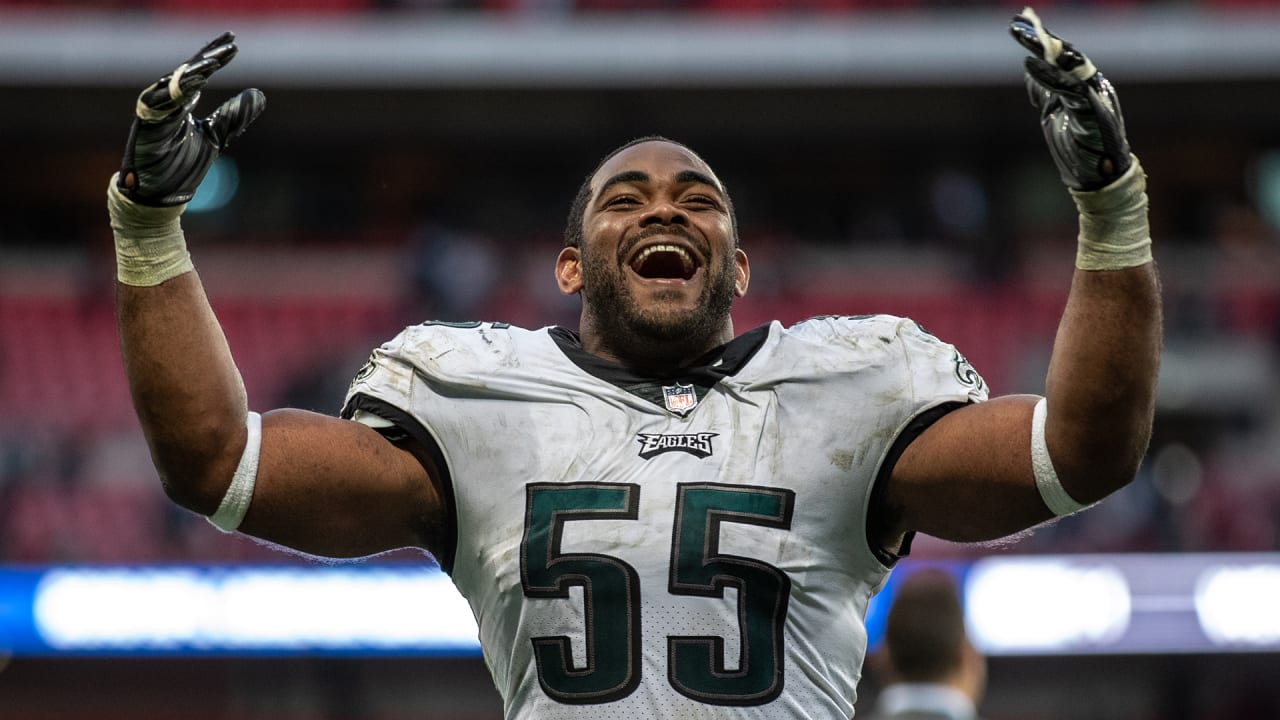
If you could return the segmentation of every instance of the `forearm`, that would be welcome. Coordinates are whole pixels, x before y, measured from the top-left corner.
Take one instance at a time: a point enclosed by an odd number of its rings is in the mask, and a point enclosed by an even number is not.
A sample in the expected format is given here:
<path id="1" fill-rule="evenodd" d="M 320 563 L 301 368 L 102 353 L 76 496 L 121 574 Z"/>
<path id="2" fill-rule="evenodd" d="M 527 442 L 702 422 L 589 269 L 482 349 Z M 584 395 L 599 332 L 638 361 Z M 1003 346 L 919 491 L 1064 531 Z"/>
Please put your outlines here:
<path id="1" fill-rule="evenodd" d="M 191 262 L 179 222 L 181 214 L 220 152 L 254 120 L 266 103 L 259 90 L 244 90 L 203 119 L 193 118 L 192 111 L 210 76 L 233 58 L 237 51 L 233 34 L 224 32 L 179 66 L 142 91 L 135 106 L 135 116 L 119 171 L 108 184 L 107 205 L 115 241 L 118 287 L 118 324 L 124 362 L 134 404 L 165 487 L 176 502 L 205 514 L 215 511 L 239 462 L 247 438 L 245 394 L 241 378 Z"/>
<path id="2" fill-rule="evenodd" d="M 118 321 L 124 361 L 136 409 L 167 492 L 177 502 L 198 512 L 213 512 L 234 471 L 234 460 L 245 443 L 245 401 L 243 385 L 189 256 L 179 218 L 185 206 L 147 206 L 126 198 L 116 175 L 108 185 L 107 204 L 116 247 L 118 291 Z"/>
<path id="3" fill-rule="evenodd" d="M 1032 105 L 1040 111 L 1041 128 L 1053 160 L 1080 213 L 1079 240 L 1074 279 L 1056 339 L 1047 379 L 1046 406 L 1033 412 L 1031 454 L 1038 489 L 1047 506 L 1058 515 L 1097 500 L 1132 480 L 1150 439 L 1161 338 L 1160 298 L 1148 221 L 1145 173 L 1130 147 L 1116 89 L 1078 48 L 1047 31 L 1034 11 L 1028 7 L 1011 22 L 1011 35 L 1032 54 L 1025 61 L 1025 82 Z"/>
<path id="4" fill-rule="evenodd" d="M 119 283 L 117 291 L 118 325 L 124 363 L 136 411 L 164 486 L 174 500 L 195 511 L 208 514 L 215 510 L 236 466 L 246 436 L 245 421 L 247 403 L 243 383 L 196 272 L 187 272 L 154 286 L 140 287 Z"/>
<path id="5" fill-rule="evenodd" d="M 339 556 L 363 555 L 411 545 L 445 547 L 448 514 L 424 461 L 362 424 L 301 411 L 280 411 L 261 416 L 249 412 L 242 379 L 188 253 L 179 218 L 217 157 L 261 113 L 266 100 L 258 89 L 243 90 L 202 119 L 191 114 L 209 77 L 238 53 L 232 33 L 224 33 L 140 93 L 120 170 L 107 187 L 107 206 L 115 241 L 118 329 L 133 402 L 165 489 L 175 502 L 209 517 L 219 529 L 240 531 L 308 552 Z"/>
<path id="6" fill-rule="evenodd" d="M 1110 270 L 1075 270 L 1071 289 L 1057 335 L 1046 381 L 1047 413 L 1045 432 L 1049 453 L 1063 486 L 1073 498 L 1082 503 L 1092 503 L 1131 481 L 1146 451 L 1151 432 L 1162 334 L 1160 291 L 1154 263 L 1148 262 L 1134 267 Z"/>

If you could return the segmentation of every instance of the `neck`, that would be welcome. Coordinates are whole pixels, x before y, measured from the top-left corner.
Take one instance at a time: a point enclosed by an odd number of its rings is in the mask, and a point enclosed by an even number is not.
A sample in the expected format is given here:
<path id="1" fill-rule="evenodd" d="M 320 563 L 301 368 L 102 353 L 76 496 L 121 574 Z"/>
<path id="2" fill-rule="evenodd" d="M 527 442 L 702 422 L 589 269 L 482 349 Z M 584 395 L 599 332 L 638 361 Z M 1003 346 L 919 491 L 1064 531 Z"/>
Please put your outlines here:
<path id="1" fill-rule="evenodd" d="M 588 313 L 584 312 L 580 319 L 580 340 L 584 350 L 598 357 L 647 374 L 661 374 L 681 369 L 689 366 L 712 350 L 733 340 L 735 335 L 731 318 L 726 318 L 718 331 L 701 339 L 691 337 L 669 340 L 647 337 L 633 333 L 623 337 L 610 337 L 600 331 Z"/>

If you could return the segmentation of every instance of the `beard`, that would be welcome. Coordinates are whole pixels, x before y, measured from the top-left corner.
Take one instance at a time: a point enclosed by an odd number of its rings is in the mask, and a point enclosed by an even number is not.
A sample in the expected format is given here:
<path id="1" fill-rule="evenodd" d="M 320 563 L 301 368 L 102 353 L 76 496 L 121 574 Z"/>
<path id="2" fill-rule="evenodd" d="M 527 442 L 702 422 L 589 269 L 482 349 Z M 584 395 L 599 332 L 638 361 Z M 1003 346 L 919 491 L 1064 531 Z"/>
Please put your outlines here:
<path id="1" fill-rule="evenodd" d="M 610 258 L 604 253 L 587 253 L 584 248 L 582 252 L 583 287 L 581 291 L 584 304 L 603 345 L 626 364 L 662 368 L 675 368 L 700 356 L 717 345 L 728 320 L 735 293 L 736 267 L 733 254 L 726 254 L 719 263 L 705 267 L 708 276 L 695 306 L 692 310 L 678 309 L 662 302 L 679 298 L 678 290 L 655 294 L 656 303 L 649 307 L 641 307 L 626 280 L 622 259 L 625 249 L 620 247 L 617 257 Z M 634 238 L 630 246 L 644 238 Z"/>

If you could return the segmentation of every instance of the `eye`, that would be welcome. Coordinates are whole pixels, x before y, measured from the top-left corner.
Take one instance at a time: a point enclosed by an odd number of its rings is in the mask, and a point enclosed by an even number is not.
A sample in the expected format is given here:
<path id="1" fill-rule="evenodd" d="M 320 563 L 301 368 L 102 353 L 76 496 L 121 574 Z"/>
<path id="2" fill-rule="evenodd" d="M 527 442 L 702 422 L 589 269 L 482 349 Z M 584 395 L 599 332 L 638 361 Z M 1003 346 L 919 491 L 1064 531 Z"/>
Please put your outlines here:
<path id="1" fill-rule="evenodd" d="M 712 197 L 703 195 L 694 195 L 684 198 L 684 203 L 703 209 L 719 209 L 721 206 L 718 200 Z"/>
<path id="2" fill-rule="evenodd" d="M 640 204 L 640 201 L 636 197 L 625 195 L 621 195 L 609 199 L 604 202 L 603 207 L 608 208 L 623 206 L 631 206 Z"/>

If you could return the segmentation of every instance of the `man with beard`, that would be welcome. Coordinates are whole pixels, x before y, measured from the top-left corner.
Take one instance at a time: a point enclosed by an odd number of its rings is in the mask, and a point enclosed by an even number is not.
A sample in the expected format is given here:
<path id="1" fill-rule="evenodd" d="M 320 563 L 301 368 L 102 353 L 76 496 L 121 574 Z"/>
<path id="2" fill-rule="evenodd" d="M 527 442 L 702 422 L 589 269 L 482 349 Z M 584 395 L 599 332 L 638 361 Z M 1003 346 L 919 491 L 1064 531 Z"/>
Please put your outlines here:
<path id="1" fill-rule="evenodd" d="M 1158 287 L 1151 259 L 1142 171 L 1129 151 L 1113 90 L 1081 54 L 1045 32 L 1031 13 L 1014 19 L 1013 33 L 1031 52 L 1026 77 L 1055 161 L 1081 209 L 1080 252 L 1044 395 L 988 398 L 985 383 L 957 351 L 906 319 L 884 315 L 816 318 L 788 327 L 773 323 L 736 335 L 728 309 L 748 289 L 749 271 L 728 194 L 710 167 L 689 148 L 663 138 L 643 138 L 610 154 L 588 178 L 574 204 L 555 272 L 560 291 L 582 297 L 580 328 L 526 330 L 499 323 L 428 323 L 408 328 L 376 351 L 351 384 L 341 419 L 290 409 L 250 413 L 240 377 L 183 243 L 178 217 L 212 160 L 263 109 L 262 93 L 245 90 L 202 121 L 190 116 L 201 87 L 237 50 L 227 34 L 142 93 L 121 170 L 108 189 L 117 247 L 120 333 L 133 399 L 169 497 L 228 531 L 236 530 L 317 556 L 356 557 L 412 546 L 431 552 L 467 599 L 477 619 L 485 658 L 511 718 L 724 717 L 848 717 L 865 653 L 864 610 L 917 531 L 961 542 L 1000 538 L 1093 503 L 1131 480 L 1149 439 L 1160 332 Z"/>
<path id="2" fill-rule="evenodd" d="M 746 254 L 739 248 L 730 198 L 708 167 L 691 149 L 660 136 L 635 139 L 609 154 L 585 180 L 573 202 L 566 226 L 566 248 L 559 257 L 557 275 L 562 293 L 582 295 L 581 334 L 588 338 L 586 349 L 593 354 L 634 368 L 661 371 L 685 366 L 711 348 L 728 343 L 734 336 L 730 315 L 732 300 L 745 294 L 749 277 Z M 586 249 L 587 221 L 602 231 L 592 250 Z M 670 195 L 653 201 L 667 206 L 654 206 L 643 197 L 665 190 Z M 729 248 L 711 247 L 711 238 L 731 238 Z M 666 163 L 678 168 L 671 178 L 664 177 L 661 168 Z M 632 285 L 627 279 L 648 280 Z"/>

